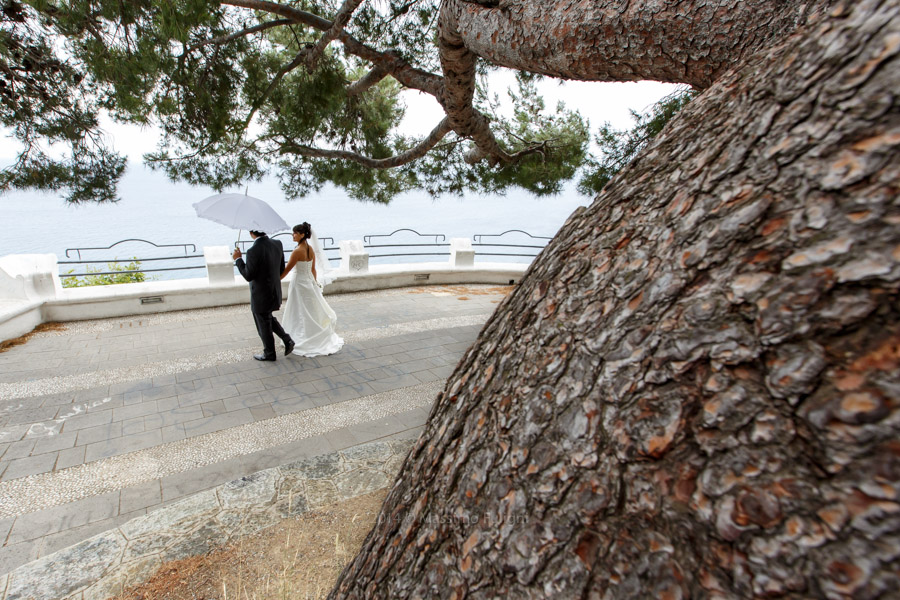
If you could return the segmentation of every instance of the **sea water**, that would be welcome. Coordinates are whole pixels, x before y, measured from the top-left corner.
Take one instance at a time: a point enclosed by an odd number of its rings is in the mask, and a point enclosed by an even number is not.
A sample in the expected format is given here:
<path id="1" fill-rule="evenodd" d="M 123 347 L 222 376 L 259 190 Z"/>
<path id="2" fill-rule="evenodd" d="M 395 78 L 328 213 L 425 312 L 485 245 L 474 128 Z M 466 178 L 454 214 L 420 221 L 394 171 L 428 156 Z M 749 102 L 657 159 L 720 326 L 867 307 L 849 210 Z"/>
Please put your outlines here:
<path id="1" fill-rule="evenodd" d="M 0 254 L 55 253 L 60 261 L 60 272 L 84 272 L 86 265 L 66 265 L 68 260 L 97 260 L 90 267 L 106 271 L 106 260 L 140 258 L 144 269 L 191 266 L 195 269 L 149 273 L 155 280 L 205 276 L 202 255 L 204 246 L 234 246 L 240 232 L 198 217 L 192 205 L 216 192 L 212 189 L 171 182 L 163 175 L 132 162 L 119 187 L 120 202 L 109 204 L 67 205 L 60 195 L 17 191 L 0 196 L 0 211 L 4 225 L 0 243 Z M 449 243 L 450 238 L 472 238 L 482 234 L 481 241 L 540 246 L 552 237 L 575 209 L 591 201 L 570 188 L 558 196 L 538 198 L 522 190 L 512 190 L 504 196 L 468 194 L 462 197 L 450 196 L 433 199 L 423 192 L 403 193 L 387 205 L 350 199 L 344 190 L 329 186 L 304 198 L 288 201 L 277 182 L 273 179 L 226 191 L 244 192 L 268 202 L 291 226 L 307 220 L 327 247 L 335 248 L 340 240 L 363 240 L 375 244 Z M 447 247 L 410 246 L 390 248 L 372 248 L 370 264 L 448 260 L 446 256 L 409 256 L 379 257 L 375 255 L 414 252 L 449 252 Z M 530 262 L 530 256 L 486 256 L 477 260 L 495 262 Z M 537 254 L 538 249 L 476 248 L 476 252 Z M 145 259 L 201 254 L 193 260 L 151 261 Z M 338 250 L 327 251 L 333 267 L 337 267 Z M 251 240 L 245 230 L 239 236 L 245 249 Z M 293 245 L 288 234 L 279 236 L 287 249 Z M 536 239 L 514 231 L 502 237 L 490 237 L 512 230 L 522 230 Z M 403 230 L 389 237 L 378 237 L 409 228 L 422 236 Z M 130 238 L 145 241 L 116 243 Z"/>

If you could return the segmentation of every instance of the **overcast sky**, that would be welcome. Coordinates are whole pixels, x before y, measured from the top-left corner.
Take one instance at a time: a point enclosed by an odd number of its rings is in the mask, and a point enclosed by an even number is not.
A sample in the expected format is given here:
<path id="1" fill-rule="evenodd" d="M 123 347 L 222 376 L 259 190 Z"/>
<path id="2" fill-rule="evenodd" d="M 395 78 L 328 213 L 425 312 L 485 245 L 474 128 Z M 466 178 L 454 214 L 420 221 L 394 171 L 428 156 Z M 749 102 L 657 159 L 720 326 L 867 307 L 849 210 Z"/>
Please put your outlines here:
<path id="1" fill-rule="evenodd" d="M 629 108 L 642 112 L 655 102 L 675 89 L 675 85 L 653 82 L 617 83 L 575 82 L 545 78 L 537 84 L 545 99 L 547 108 L 554 111 L 558 101 L 562 100 L 568 108 L 577 110 L 589 120 L 592 134 L 607 120 L 617 129 L 627 129 L 632 123 L 629 114 Z M 424 137 L 434 128 L 444 115 L 439 105 L 432 96 L 416 91 L 407 91 L 402 94 L 408 110 L 400 129 L 405 135 Z M 114 147 L 135 162 L 141 162 L 142 155 L 155 149 L 158 134 L 155 129 L 143 130 L 134 126 L 123 126 L 104 119 L 104 127 L 112 138 Z M 498 94 L 504 106 L 508 103 L 507 88 L 515 85 L 514 71 L 502 70 L 491 74 L 489 94 Z M 0 162 L 8 164 L 14 159 L 17 145 L 7 136 L 0 145 Z"/>

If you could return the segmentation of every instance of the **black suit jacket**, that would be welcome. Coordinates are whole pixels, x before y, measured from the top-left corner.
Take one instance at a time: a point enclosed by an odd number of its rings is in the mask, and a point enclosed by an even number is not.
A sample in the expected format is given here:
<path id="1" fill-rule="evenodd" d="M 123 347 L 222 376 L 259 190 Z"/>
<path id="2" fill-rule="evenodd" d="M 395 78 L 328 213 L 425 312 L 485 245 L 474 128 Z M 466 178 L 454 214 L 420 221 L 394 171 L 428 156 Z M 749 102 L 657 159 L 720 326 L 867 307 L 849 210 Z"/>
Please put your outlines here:
<path id="1" fill-rule="evenodd" d="M 243 277 L 250 283 L 251 301 L 251 310 L 255 313 L 266 313 L 275 311 L 280 308 L 282 300 L 282 289 L 280 276 L 285 267 L 285 262 L 282 243 L 267 236 L 259 236 L 246 254 L 246 264 L 242 257 L 236 260 L 236 266 Z"/>

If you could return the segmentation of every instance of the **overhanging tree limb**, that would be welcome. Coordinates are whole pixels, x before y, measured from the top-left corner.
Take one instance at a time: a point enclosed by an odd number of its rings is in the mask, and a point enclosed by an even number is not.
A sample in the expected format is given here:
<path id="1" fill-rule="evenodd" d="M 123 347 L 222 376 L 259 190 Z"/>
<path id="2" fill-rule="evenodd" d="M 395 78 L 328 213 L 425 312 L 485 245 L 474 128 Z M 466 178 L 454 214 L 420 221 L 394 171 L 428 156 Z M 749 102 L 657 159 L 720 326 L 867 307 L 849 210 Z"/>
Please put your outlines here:
<path id="1" fill-rule="evenodd" d="M 323 34 L 312 49 L 310 49 L 306 57 L 306 66 L 310 71 L 314 71 L 321 55 L 329 43 L 334 40 L 347 24 L 352 16 L 354 10 L 361 4 L 363 0 L 345 0 L 341 7 L 336 14 L 331 27 Z"/>
<path id="2" fill-rule="evenodd" d="M 376 66 L 368 72 L 365 76 L 350 84 L 347 88 L 347 96 L 355 96 L 363 93 L 386 77 L 389 74 L 384 70 Z"/>
<path id="3" fill-rule="evenodd" d="M 722 72 L 775 37 L 794 28 L 824 4 L 765 0 L 685 0 L 678 2 L 622 2 L 618 0 L 598 0 L 574 3 L 569 0 L 547 0 L 543 2 L 519 2 L 476 0 L 444 0 L 441 5 L 454 13 L 461 42 L 470 51 L 493 64 L 566 79 L 590 81 L 629 81 L 650 80 L 688 84 L 699 89 L 706 88 Z"/>
<path id="4" fill-rule="evenodd" d="M 439 98 L 442 86 L 442 77 L 414 67 L 395 54 L 381 52 L 357 40 L 342 29 L 335 37 L 344 45 L 347 52 L 371 63 L 385 70 L 406 87 L 419 90 Z M 322 31 L 329 31 L 334 23 L 318 16 L 292 7 L 263 0 L 224 0 L 222 4 L 253 9 L 281 16 Z"/>
<path id="5" fill-rule="evenodd" d="M 477 147 L 466 155 L 466 162 L 472 164 L 486 158 L 493 164 L 508 164 L 513 158 L 501 148 L 490 128 L 487 118 L 474 108 L 473 102 L 475 89 L 475 54 L 467 49 L 460 34 L 456 11 L 451 3 L 442 2 L 438 24 L 439 55 L 444 75 L 444 89 L 440 100 L 450 119 L 454 130 L 460 136 L 470 138 Z"/>
<path id="6" fill-rule="evenodd" d="M 228 35 L 212 38 L 193 45 L 186 49 L 185 53 L 198 49 L 206 45 L 215 44 L 222 44 L 263 31 L 276 27 L 290 24 L 294 22 L 292 19 L 278 19 L 266 22 L 247 28 L 241 30 Z"/>
<path id="7" fill-rule="evenodd" d="M 375 169 L 383 169 L 395 167 L 410 163 L 424 156 L 448 133 L 452 130 L 449 123 L 449 119 L 445 118 L 433 129 L 431 133 L 418 144 L 406 151 L 392 157 L 381 159 L 376 159 L 353 152 L 341 150 L 320 149 L 298 144 L 288 141 L 283 146 L 283 152 L 296 154 L 311 157 L 348 160 L 355 162 L 365 167 Z"/>

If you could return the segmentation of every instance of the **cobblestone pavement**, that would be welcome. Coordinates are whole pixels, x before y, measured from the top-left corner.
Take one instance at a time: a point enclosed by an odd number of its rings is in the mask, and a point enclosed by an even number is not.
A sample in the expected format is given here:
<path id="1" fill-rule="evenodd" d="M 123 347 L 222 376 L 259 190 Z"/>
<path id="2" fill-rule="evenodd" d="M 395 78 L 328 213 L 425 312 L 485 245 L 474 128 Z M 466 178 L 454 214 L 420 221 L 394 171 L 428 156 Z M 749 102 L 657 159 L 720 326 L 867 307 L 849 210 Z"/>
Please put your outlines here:
<path id="1" fill-rule="evenodd" d="M 69 323 L 64 330 L 36 334 L 27 342 L 0 355 L 0 577 L 16 568 L 203 491 L 267 469 L 377 441 L 404 440 L 418 436 L 436 393 L 510 287 L 472 285 L 422 287 L 328 296 L 346 346 L 336 355 L 312 358 L 293 356 L 263 363 L 251 359 L 260 347 L 248 305 Z"/>

